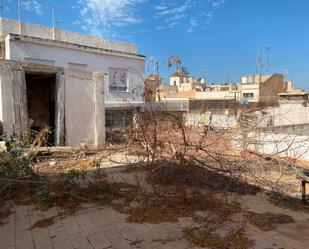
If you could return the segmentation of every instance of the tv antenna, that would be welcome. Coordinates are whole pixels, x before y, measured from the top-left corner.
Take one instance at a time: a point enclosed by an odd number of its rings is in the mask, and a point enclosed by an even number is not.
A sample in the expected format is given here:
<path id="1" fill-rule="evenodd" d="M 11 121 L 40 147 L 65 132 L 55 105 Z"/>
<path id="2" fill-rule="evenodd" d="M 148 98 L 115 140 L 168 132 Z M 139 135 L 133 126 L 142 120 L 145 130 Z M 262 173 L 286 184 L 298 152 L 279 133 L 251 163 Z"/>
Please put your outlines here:
<path id="1" fill-rule="evenodd" d="M 55 32 L 56 26 L 58 23 L 62 23 L 61 22 L 56 20 L 56 10 L 59 10 L 59 8 L 55 6 L 49 6 L 51 9 L 52 24 L 53 34 L 53 38 L 55 41 Z"/>
<path id="2" fill-rule="evenodd" d="M 158 60 L 154 57 L 151 57 L 152 67 L 153 65 L 153 71 L 156 72 L 157 75 L 159 75 L 159 64 Z"/>
<path id="3" fill-rule="evenodd" d="M 155 77 L 156 83 L 157 88 L 159 85 L 159 64 L 158 60 L 154 57 L 151 57 L 151 61 L 153 66 L 153 70 L 156 74 L 156 79 Z"/>
<path id="4" fill-rule="evenodd" d="M 270 64 L 269 62 L 269 58 L 270 50 L 271 50 L 270 46 L 266 45 L 263 46 L 257 50 L 256 68 L 256 74 L 260 74 L 269 73 Z"/>
<path id="5" fill-rule="evenodd" d="M 4 0 L 1 0 L 0 5 L 1 3 L 1 18 L 5 17 L 4 16 L 3 10 L 4 8 Z"/>
<path id="6" fill-rule="evenodd" d="M 283 74 L 286 79 L 289 73 L 289 71 L 287 67 L 284 67 L 283 70 Z"/>

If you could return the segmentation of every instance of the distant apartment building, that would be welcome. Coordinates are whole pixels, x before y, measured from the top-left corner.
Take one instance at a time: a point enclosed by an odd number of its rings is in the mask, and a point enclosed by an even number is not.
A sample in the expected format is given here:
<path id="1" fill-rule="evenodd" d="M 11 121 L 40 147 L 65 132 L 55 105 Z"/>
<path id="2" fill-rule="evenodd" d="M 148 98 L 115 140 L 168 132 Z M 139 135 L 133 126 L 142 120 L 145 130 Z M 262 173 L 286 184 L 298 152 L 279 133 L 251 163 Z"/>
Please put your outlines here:
<path id="1" fill-rule="evenodd" d="M 225 100 L 229 99 L 238 100 L 239 94 L 238 88 L 237 84 L 233 83 L 228 83 L 224 84 L 210 84 L 206 86 L 205 91 L 196 92 L 195 94 L 195 98 L 198 99 L 202 99 Z"/>
<path id="2" fill-rule="evenodd" d="M 190 76 L 185 73 L 180 71 L 181 72 L 174 72 L 174 73 L 170 75 L 170 85 L 176 88 L 180 92 L 186 92 L 193 91 L 198 90 L 196 91 L 201 91 L 205 89 L 205 79 L 199 78 L 201 77 L 196 77 Z"/>
<path id="3" fill-rule="evenodd" d="M 278 100 L 278 94 L 284 92 L 291 87 L 289 83 L 284 82 L 284 76 L 281 74 L 274 74 L 270 75 L 249 75 L 242 77 L 242 81 L 239 87 L 240 95 L 240 99 L 248 101 L 250 103 L 262 103 L 267 104 L 276 103 Z"/>

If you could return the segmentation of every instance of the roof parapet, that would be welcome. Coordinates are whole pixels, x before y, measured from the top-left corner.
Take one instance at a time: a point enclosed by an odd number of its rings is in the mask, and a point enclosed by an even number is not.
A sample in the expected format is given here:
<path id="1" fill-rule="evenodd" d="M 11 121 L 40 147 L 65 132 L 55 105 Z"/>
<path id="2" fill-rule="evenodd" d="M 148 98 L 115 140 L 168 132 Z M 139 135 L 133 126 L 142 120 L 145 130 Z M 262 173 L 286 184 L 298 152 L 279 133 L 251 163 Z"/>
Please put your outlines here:
<path id="1" fill-rule="evenodd" d="M 17 34 L 27 36 L 59 41 L 63 42 L 76 44 L 84 46 L 94 47 L 102 49 L 105 49 L 117 51 L 134 54 L 137 54 L 138 50 L 136 45 L 123 42 L 119 42 L 106 39 L 94 36 L 86 35 L 80 33 L 67 31 L 66 30 L 56 29 L 55 30 L 51 27 L 28 23 L 21 22 L 21 24 L 19 27 L 19 22 L 15 20 L 9 19 L 0 18 L 0 36 L 4 37 L 9 34 Z"/>

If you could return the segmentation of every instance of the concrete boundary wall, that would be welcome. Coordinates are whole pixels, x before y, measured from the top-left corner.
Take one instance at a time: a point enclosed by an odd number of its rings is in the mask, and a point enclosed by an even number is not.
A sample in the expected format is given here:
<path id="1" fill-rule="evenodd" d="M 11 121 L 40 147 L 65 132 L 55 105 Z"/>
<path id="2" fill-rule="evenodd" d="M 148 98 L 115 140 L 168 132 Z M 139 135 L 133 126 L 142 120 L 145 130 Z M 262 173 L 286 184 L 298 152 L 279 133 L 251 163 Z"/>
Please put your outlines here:
<path id="1" fill-rule="evenodd" d="M 304 136 L 281 134 L 277 134 L 270 132 L 251 132 L 247 134 L 237 134 L 233 139 L 232 143 L 233 147 L 242 150 L 246 150 L 254 152 L 265 155 L 285 157 L 293 158 L 303 160 L 309 160 L 309 136 Z"/>
<path id="2" fill-rule="evenodd" d="M 237 118 L 233 115 L 228 115 L 212 114 L 212 113 L 208 111 L 204 113 L 185 113 L 184 116 L 184 120 L 186 125 L 191 126 L 200 126 L 209 125 L 214 127 L 227 129 L 229 128 L 233 128 L 237 126 Z"/>

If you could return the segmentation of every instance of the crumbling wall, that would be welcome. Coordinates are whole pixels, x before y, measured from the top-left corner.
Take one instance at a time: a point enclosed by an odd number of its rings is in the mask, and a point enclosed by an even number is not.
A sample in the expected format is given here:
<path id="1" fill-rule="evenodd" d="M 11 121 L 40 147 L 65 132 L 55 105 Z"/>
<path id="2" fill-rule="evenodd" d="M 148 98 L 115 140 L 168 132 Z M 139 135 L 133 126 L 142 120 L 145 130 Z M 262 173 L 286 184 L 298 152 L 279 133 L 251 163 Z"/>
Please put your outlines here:
<path id="1" fill-rule="evenodd" d="M 309 160 L 309 136 L 303 136 L 284 134 L 277 133 L 271 132 L 263 132 L 253 131 L 246 134 L 241 132 L 234 136 L 232 144 L 235 148 L 242 150 L 246 150 L 250 151 L 264 155 L 285 157 L 289 158 L 293 158 L 303 160 Z"/>
<path id="2" fill-rule="evenodd" d="M 201 113 L 185 113 L 184 116 L 184 120 L 186 125 L 193 126 L 201 126 L 208 125 L 219 128 L 226 128 L 224 129 L 232 128 L 237 126 L 237 119 L 235 115 L 214 114 L 208 111 L 207 112 Z"/>
<path id="3" fill-rule="evenodd" d="M 301 103 L 296 103 L 290 102 L 292 103 L 284 103 L 279 105 L 281 106 L 275 107 L 273 109 L 273 120 L 274 126 L 281 126 L 294 125 L 305 124 L 309 124 L 309 107 L 305 106 Z"/>

